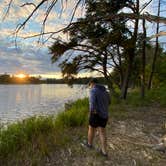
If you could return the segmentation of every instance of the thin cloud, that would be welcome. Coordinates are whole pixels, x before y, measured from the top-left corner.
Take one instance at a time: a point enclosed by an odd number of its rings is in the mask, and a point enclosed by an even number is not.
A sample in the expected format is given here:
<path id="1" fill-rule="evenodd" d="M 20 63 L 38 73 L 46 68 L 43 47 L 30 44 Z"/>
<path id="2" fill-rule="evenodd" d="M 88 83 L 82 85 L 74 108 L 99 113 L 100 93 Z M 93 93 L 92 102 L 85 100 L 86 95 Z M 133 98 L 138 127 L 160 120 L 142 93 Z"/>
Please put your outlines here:
<path id="1" fill-rule="evenodd" d="M 22 71 L 24 71 L 29 74 L 35 74 L 48 72 L 55 71 L 59 71 L 59 68 L 56 66 L 51 64 L 50 57 L 52 56 L 48 54 L 48 50 L 44 49 L 34 49 L 36 48 L 31 45 L 25 46 L 27 45 L 20 47 L 22 48 L 8 47 L 3 47 L 8 43 L 3 42 L 3 45 L 1 45 L 0 50 L 0 69 L 1 73 L 6 73 L 4 72 L 11 73 L 16 73 L 21 70 Z"/>
<path id="2" fill-rule="evenodd" d="M 18 33 L 17 44 L 19 48 L 15 48 L 15 39 L 13 35 L 12 35 L 15 29 L 18 24 L 23 22 L 26 18 L 32 11 L 34 9 L 33 5 L 23 6 L 25 7 L 19 7 L 29 0 L 14 0 L 12 6 L 8 15 L 5 20 L 0 22 L 0 70 L 3 74 L 3 72 L 14 73 L 20 70 L 24 70 L 28 72 L 26 73 L 33 74 L 45 74 L 49 75 L 49 73 L 54 74 L 61 70 L 55 64 L 51 64 L 51 55 L 48 54 L 48 50 L 47 48 L 53 40 L 50 39 L 44 46 L 42 43 L 38 43 L 39 37 L 32 38 L 24 40 L 23 38 L 37 34 L 41 32 L 42 24 L 45 15 L 44 12 L 47 6 L 47 3 L 45 3 L 45 6 L 41 7 L 38 11 L 27 24 L 23 30 Z M 62 14 L 62 6 L 59 0 L 54 9 L 48 17 L 47 23 L 45 27 L 45 32 L 56 31 L 63 28 L 69 24 L 71 18 L 72 10 L 76 4 L 76 0 L 70 0 L 66 5 L 64 2 L 64 9 Z M 0 0 L 1 5 L 0 6 L 0 16 L 2 21 L 4 14 L 7 9 L 9 0 L 8 1 L 4 0 Z M 154 1 L 142 12 L 148 12 L 151 14 L 156 14 L 157 8 L 154 6 L 157 6 L 156 1 Z M 85 9 L 80 6 L 76 10 L 74 21 L 79 17 L 83 17 L 85 13 Z M 67 40 L 67 35 L 61 33 L 53 36 L 56 37 L 60 37 L 65 40 Z M 32 3 L 38 4 L 42 0 L 31 0 Z M 141 6 L 149 0 L 141 0 Z M 151 28 L 152 24 L 148 23 L 147 27 Z M 49 38 L 47 34 L 44 38 L 45 39 Z M 162 8 L 165 6 L 163 4 Z"/>

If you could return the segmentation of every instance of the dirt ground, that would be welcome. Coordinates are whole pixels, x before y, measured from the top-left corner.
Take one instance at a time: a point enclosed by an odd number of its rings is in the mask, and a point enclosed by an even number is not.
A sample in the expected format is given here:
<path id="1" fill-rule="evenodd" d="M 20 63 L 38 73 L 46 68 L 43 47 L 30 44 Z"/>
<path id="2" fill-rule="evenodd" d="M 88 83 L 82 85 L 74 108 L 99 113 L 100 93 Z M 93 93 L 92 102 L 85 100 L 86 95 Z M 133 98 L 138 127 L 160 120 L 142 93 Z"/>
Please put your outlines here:
<path id="1" fill-rule="evenodd" d="M 134 165 L 140 165 L 144 166 L 147 165 L 162 166 L 166 166 L 166 153 L 162 153 L 155 150 L 153 148 L 154 145 L 158 144 L 158 140 L 156 139 L 163 137 L 164 134 L 166 134 L 165 126 L 166 120 L 166 110 L 158 108 L 154 109 L 155 108 L 142 108 L 128 114 L 127 118 L 122 119 L 124 118 L 118 120 L 113 118 L 108 127 L 109 132 L 108 133 L 108 142 L 110 157 L 110 165 L 127 165 L 125 166 Z"/>
<path id="2" fill-rule="evenodd" d="M 73 144 L 55 154 L 52 154 L 48 160 L 45 165 L 83 166 L 101 166 L 105 165 L 108 166 L 166 166 L 166 153 L 160 152 L 153 149 L 154 145 L 159 144 L 157 139 L 162 137 L 166 132 L 165 126 L 166 120 L 166 109 L 162 108 L 148 107 L 138 108 L 133 111 L 129 111 L 123 115 L 118 116 L 110 115 L 110 119 L 107 127 L 108 147 L 108 158 L 104 158 L 96 150 L 99 146 L 98 137 L 97 135 L 94 141 L 95 145 L 95 149 L 90 150 L 85 148 L 81 146 L 80 142 L 83 138 L 80 139 L 75 132 L 76 135 L 73 138 Z M 79 132 L 83 132 L 83 135 L 86 135 L 86 131 L 81 128 Z"/>
<path id="3" fill-rule="evenodd" d="M 157 151 L 152 147 L 158 144 L 158 138 L 163 137 L 166 132 L 165 124 L 166 122 L 166 108 L 162 108 L 153 106 L 155 107 L 142 107 L 136 108 L 132 110 L 134 108 L 125 108 L 129 111 L 112 112 L 107 126 L 107 134 L 108 142 L 107 140 L 108 148 L 108 158 L 102 157 L 96 149 L 100 147 L 99 138 L 97 134 L 94 141 L 94 149 L 88 149 L 82 146 L 81 143 L 87 136 L 87 127 L 71 128 L 71 130 L 67 130 L 68 135 L 71 139 L 70 144 L 63 146 L 66 148 L 60 148 L 48 154 L 48 156 L 44 156 L 40 158 L 32 163 L 32 159 L 28 159 L 25 161 L 20 160 L 19 164 L 13 164 L 13 161 L 6 165 L 31 166 L 29 165 L 40 166 L 103 166 L 166 166 L 166 153 L 164 152 Z"/>

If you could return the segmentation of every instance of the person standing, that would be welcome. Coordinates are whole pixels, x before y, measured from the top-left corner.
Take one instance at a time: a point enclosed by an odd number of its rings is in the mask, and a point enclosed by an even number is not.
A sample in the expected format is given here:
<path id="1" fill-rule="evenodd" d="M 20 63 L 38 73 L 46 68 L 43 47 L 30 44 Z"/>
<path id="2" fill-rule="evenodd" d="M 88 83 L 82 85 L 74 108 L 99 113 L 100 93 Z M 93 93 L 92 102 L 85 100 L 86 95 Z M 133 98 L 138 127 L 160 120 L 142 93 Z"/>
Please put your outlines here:
<path id="1" fill-rule="evenodd" d="M 90 148 L 92 147 L 93 143 L 94 135 L 95 137 L 95 133 L 98 129 L 101 146 L 100 152 L 103 156 L 107 156 L 107 140 L 105 127 L 106 127 L 108 119 L 108 113 L 110 101 L 110 97 L 108 92 L 107 92 L 105 87 L 102 85 L 98 84 L 98 80 L 94 78 L 92 79 L 91 79 L 89 83 L 90 91 L 89 103 L 90 105 L 89 121 L 88 136 L 88 140 L 86 146 Z"/>

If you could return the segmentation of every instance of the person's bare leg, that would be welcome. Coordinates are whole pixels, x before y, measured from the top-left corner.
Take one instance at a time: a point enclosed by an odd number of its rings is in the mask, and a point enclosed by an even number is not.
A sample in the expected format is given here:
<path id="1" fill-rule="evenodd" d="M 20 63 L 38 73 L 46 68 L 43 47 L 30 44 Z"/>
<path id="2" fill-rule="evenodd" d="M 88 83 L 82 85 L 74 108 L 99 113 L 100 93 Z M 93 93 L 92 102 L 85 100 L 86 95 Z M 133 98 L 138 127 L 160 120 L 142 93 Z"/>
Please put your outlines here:
<path id="1" fill-rule="evenodd" d="M 99 136 L 101 144 L 101 149 L 104 154 L 107 154 L 107 148 L 106 150 L 107 143 L 106 132 L 105 128 L 100 127 L 98 128 L 99 132 Z"/>
<path id="2" fill-rule="evenodd" d="M 91 145 L 93 144 L 94 135 L 95 135 L 96 128 L 94 128 L 89 125 L 88 134 L 88 144 Z"/>

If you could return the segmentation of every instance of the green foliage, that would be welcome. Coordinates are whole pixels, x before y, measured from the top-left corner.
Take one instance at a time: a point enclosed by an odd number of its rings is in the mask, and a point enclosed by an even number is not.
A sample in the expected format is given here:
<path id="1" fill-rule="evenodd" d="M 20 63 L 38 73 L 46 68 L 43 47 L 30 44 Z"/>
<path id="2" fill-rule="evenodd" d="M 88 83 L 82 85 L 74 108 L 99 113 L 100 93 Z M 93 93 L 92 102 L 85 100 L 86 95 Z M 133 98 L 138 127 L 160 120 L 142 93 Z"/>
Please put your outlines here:
<path id="1" fill-rule="evenodd" d="M 131 37 L 132 32 L 127 28 L 126 23 L 127 20 L 124 18 L 113 19 L 110 21 L 104 21 L 103 18 L 111 15 L 112 14 L 117 14 L 122 8 L 126 7 L 130 8 L 129 2 L 132 4 L 132 1 L 128 0 L 118 1 L 110 0 L 112 1 L 103 0 L 97 1 L 89 0 L 85 2 L 86 6 L 86 13 L 84 18 L 78 19 L 75 23 L 71 24 L 68 28 L 64 30 L 64 33 L 69 34 L 69 42 L 64 41 L 57 38 L 52 46 L 49 48 L 52 55 L 52 62 L 58 62 L 59 58 L 63 61 L 59 61 L 59 65 L 61 69 L 63 76 L 66 78 L 74 80 L 73 78 L 82 70 L 95 71 L 102 73 L 104 77 L 109 77 L 104 73 L 110 73 L 109 68 L 112 67 L 112 63 L 117 57 L 117 47 L 121 47 L 122 52 L 123 48 L 125 42 L 129 43 L 127 39 Z"/>
<path id="2" fill-rule="evenodd" d="M 166 83 L 166 52 L 162 54 L 161 54 L 157 62 L 156 66 L 156 70 L 155 75 L 156 79 L 158 79 L 160 84 Z"/>
<path id="3" fill-rule="evenodd" d="M 83 99 L 85 100 L 78 100 L 74 103 L 70 109 L 66 111 L 59 114 L 56 119 L 56 123 L 60 126 L 68 127 L 81 126 L 85 124 L 86 124 L 87 120 L 88 106 L 88 99 Z"/>
<path id="4" fill-rule="evenodd" d="M 7 155 L 11 153 L 15 153 L 16 152 L 31 142 L 39 136 L 44 134 L 45 135 L 46 135 L 54 130 L 53 118 L 51 117 L 34 117 L 24 120 L 24 121 L 9 125 L 7 128 L 8 129 L 1 128 L 0 135 L 0 156 L 3 155 Z"/>
<path id="5" fill-rule="evenodd" d="M 155 89 L 153 89 L 148 92 L 147 93 L 147 99 L 148 101 L 146 102 L 152 103 L 156 103 L 162 106 L 166 106 L 166 92 L 165 94 L 166 90 L 166 85 L 164 84 L 159 87 Z"/>
<path id="6" fill-rule="evenodd" d="M 44 117 L 33 117 L 14 124 L 10 124 L 5 130 L 5 128 L 1 128 L 0 133 L 0 159 L 3 159 L 9 155 L 16 155 L 20 152 L 28 154 L 29 152 L 29 155 L 36 154 L 40 156 L 45 155 L 54 148 L 58 146 L 66 145 L 69 141 L 70 143 L 70 138 L 68 134 L 67 134 L 70 127 L 82 126 L 83 125 L 87 123 L 88 102 L 88 98 L 83 100 L 79 100 L 73 103 L 71 108 L 65 112 L 59 113 L 59 115 L 55 117 L 54 116 Z"/>
<path id="7" fill-rule="evenodd" d="M 52 59 L 51 57 L 52 63 L 53 63 L 57 61 L 59 57 L 67 51 L 73 48 L 76 44 L 75 40 L 74 42 L 73 40 L 68 43 L 63 42 L 59 40 L 58 40 L 55 42 L 54 43 L 50 48 L 49 46 L 50 54 L 53 54 Z"/>
<path id="8" fill-rule="evenodd" d="M 4 74 L 0 75 L 0 84 L 37 84 L 42 83 L 40 76 L 38 77 L 32 77 L 28 76 L 23 79 L 21 79 L 16 76 L 12 76 L 8 74 Z"/>
<path id="9" fill-rule="evenodd" d="M 8 128 L 1 128 L 0 133 L 0 160 L 4 161 L 8 158 L 13 157 L 17 159 L 20 158 L 20 155 L 25 156 L 23 157 L 31 158 L 32 162 L 37 163 L 40 157 L 49 155 L 50 152 L 65 145 L 66 146 L 72 139 L 70 130 L 76 127 L 87 125 L 88 115 L 88 111 L 89 103 L 87 98 L 82 100 L 79 100 L 73 103 L 69 109 L 64 112 L 59 113 L 56 117 L 52 116 L 46 117 L 33 117 L 14 124 L 8 125 Z M 164 83 L 161 87 L 148 91 L 146 96 L 144 100 L 142 100 L 139 93 L 139 89 L 137 89 L 130 91 L 129 95 L 126 101 L 118 99 L 113 97 L 111 102 L 110 111 L 110 116 L 117 118 L 125 118 L 130 114 L 129 110 L 133 110 L 133 107 L 144 106 L 150 106 L 158 104 L 165 107 L 166 105 L 166 87 Z"/>
<path id="10" fill-rule="evenodd" d="M 136 107 L 139 106 L 143 106 L 151 103 L 147 102 L 147 97 L 146 95 L 144 99 L 142 98 L 141 97 L 139 88 L 135 88 L 137 89 L 132 90 L 128 95 L 127 101 L 125 101 L 126 104 L 131 105 Z"/>
<path id="11" fill-rule="evenodd" d="M 130 92 L 126 101 L 124 101 L 125 104 L 133 106 L 150 106 L 154 105 L 155 107 L 155 105 L 166 106 L 166 95 L 165 90 L 166 92 L 166 87 L 164 84 L 157 88 L 154 88 L 148 91 L 146 89 L 146 93 L 145 98 L 141 98 L 140 94 L 140 90 L 138 88 L 133 90 Z"/>

